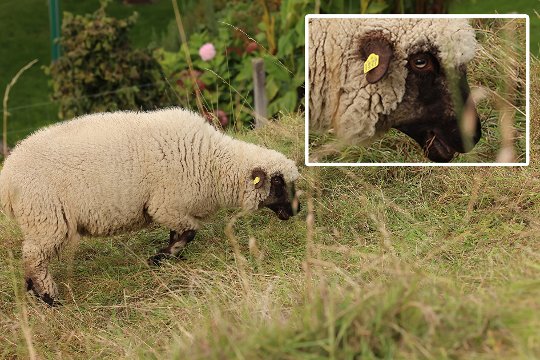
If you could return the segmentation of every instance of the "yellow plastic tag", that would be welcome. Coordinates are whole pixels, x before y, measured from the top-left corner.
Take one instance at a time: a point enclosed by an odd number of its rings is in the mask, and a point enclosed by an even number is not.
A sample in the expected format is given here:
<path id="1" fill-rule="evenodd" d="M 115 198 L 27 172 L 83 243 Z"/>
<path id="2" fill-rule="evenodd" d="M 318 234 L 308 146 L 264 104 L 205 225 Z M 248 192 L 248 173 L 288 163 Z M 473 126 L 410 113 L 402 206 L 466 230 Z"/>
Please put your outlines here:
<path id="1" fill-rule="evenodd" d="M 255 185 L 259 183 L 260 182 L 260 178 L 258 176 L 253 179 L 253 184 Z"/>
<path id="2" fill-rule="evenodd" d="M 367 73 L 378 66 L 379 64 L 379 57 L 377 54 L 373 53 L 371 53 L 366 60 L 364 64 L 364 73 Z"/>

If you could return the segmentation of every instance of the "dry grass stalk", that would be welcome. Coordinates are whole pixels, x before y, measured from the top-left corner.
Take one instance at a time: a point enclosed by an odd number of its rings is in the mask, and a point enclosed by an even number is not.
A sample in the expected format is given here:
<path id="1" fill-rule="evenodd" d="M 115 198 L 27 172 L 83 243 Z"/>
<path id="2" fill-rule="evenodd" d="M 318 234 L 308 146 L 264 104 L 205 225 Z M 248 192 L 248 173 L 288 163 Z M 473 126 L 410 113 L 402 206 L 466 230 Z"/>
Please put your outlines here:
<path id="1" fill-rule="evenodd" d="M 39 59 L 35 59 L 26 65 L 20 69 L 7 86 L 4 94 L 3 101 L 3 142 L 2 140 L 3 146 L 2 151 L 4 159 L 8 156 L 7 137 L 7 119 L 9 115 L 8 108 L 8 104 L 9 94 L 11 89 L 16 83 L 23 72 L 27 70 L 36 63 Z"/>
<path id="2" fill-rule="evenodd" d="M 469 222 L 471 217 L 474 210 L 474 208 L 478 201 L 479 194 L 480 188 L 483 182 L 482 179 L 482 173 L 476 172 L 473 177 L 473 181 L 471 193 L 464 218 L 464 222 L 467 223 Z"/>
<path id="3" fill-rule="evenodd" d="M 313 199 L 308 192 L 307 205 L 306 228 L 306 258 L 302 265 L 304 272 L 306 281 L 305 283 L 306 285 L 305 292 L 309 300 L 313 295 L 312 280 L 312 264 L 314 249 L 314 226 L 315 220 Z"/>
<path id="4" fill-rule="evenodd" d="M 240 247 L 237 239 L 234 233 L 234 223 L 242 216 L 246 213 L 242 211 L 233 216 L 226 226 L 225 231 L 226 236 L 233 248 L 239 276 L 242 282 L 243 288 L 245 293 L 248 297 L 252 293 L 249 279 L 246 268 L 247 262 L 245 258 L 241 253 Z"/>
<path id="5" fill-rule="evenodd" d="M 501 112 L 500 120 L 501 134 L 501 148 L 497 156 L 497 162 L 504 163 L 516 162 L 516 156 L 514 146 L 515 131 L 514 127 L 515 111 L 515 107 L 511 98 L 516 91 L 516 81 L 517 75 L 515 69 L 514 63 L 518 61 L 511 55 L 515 55 L 508 41 L 504 43 L 503 51 L 507 54 L 506 61 L 508 64 L 502 64 L 503 68 L 506 65 L 511 71 L 505 77 L 504 83 L 506 98 L 496 100 L 496 106 Z M 502 30 L 504 39 L 515 39 L 516 29 L 517 24 L 513 22 L 508 22 Z"/>
<path id="6" fill-rule="evenodd" d="M 33 339 L 32 330 L 29 324 L 28 311 L 26 303 L 23 297 L 20 292 L 20 288 L 18 284 L 17 272 L 15 269 L 14 261 L 15 262 L 13 254 L 11 250 L 8 252 L 9 256 L 9 261 L 11 270 L 10 272 L 12 276 L 12 285 L 15 295 L 15 299 L 19 309 L 19 326 L 21 330 L 26 346 L 28 358 L 32 360 L 37 359 L 37 354 L 33 344 Z"/>
<path id="7" fill-rule="evenodd" d="M 182 41 L 182 47 L 185 53 L 185 57 L 188 64 L 189 70 L 190 75 L 192 83 L 196 85 L 195 91 L 196 101 L 199 112 L 203 114 L 204 108 L 201 97 L 201 93 L 196 80 L 195 74 L 193 69 L 193 65 L 189 51 L 187 38 L 178 6 L 177 2 L 176 0 L 172 0 L 173 9 L 174 9 L 175 18 L 180 36 Z"/>

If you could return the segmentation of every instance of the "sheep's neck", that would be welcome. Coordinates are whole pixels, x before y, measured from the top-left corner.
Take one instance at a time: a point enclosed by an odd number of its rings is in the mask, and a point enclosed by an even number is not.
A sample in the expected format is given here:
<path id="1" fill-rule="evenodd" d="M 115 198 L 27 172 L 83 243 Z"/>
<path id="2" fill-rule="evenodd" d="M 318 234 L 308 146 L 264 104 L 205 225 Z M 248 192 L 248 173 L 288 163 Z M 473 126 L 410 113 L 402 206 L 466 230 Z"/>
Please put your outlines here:
<path id="1" fill-rule="evenodd" d="M 216 150 L 214 160 L 215 176 L 214 180 L 216 185 L 213 188 L 214 190 L 212 198 L 216 201 L 218 206 L 224 208 L 234 208 L 242 206 L 242 182 L 240 178 L 244 171 L 239 167 L 238 156 L 236 152 L 228 146 L 222 146 L 218 152 Z"/>

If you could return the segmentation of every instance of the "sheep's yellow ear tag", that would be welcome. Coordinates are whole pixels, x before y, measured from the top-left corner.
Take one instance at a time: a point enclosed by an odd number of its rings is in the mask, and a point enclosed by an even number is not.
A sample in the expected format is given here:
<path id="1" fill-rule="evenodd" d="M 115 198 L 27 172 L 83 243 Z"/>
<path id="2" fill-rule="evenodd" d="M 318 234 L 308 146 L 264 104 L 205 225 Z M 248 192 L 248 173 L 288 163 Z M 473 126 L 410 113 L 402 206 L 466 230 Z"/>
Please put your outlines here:
<path id="1" fill-rule="evenodd" d="M 379 57 L 377 54 L 373 53 L 371 53 L 366 60 L 364 64 L 364 73 L 367 73 L 375 68 L 379 65 Z"/>
<path id="2" fill-rule="evenodd" d="M 253 180 L 253 184 L 255 185 L 259 183 L 260 181 L 260 177 L 256 176 Z"/>

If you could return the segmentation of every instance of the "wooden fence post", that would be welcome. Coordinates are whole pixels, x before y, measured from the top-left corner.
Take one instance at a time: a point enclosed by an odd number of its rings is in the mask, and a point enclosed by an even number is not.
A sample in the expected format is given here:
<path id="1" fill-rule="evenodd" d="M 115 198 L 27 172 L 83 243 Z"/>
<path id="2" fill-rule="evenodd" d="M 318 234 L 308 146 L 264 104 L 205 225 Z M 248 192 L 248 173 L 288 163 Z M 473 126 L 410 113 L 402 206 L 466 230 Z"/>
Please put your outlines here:
<path id="1" fill-rule="evenodd" d="M 262 58 L 256 58 L 252 60 L 253 71 L 254 91 L 255 115 L 255 128 L 259 128 L 263 126 L 267 123 L 267 107 L 268 103 L 266 95 L 265 86 L 265 77 L 264 62 Z"/>

